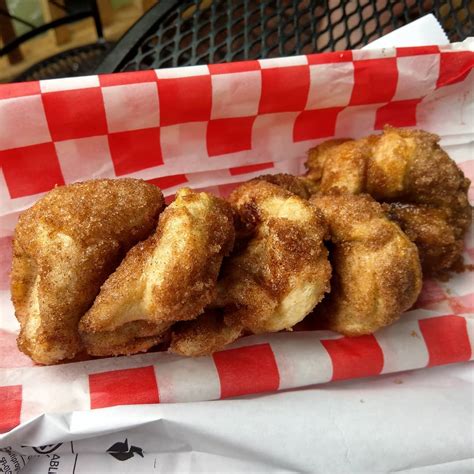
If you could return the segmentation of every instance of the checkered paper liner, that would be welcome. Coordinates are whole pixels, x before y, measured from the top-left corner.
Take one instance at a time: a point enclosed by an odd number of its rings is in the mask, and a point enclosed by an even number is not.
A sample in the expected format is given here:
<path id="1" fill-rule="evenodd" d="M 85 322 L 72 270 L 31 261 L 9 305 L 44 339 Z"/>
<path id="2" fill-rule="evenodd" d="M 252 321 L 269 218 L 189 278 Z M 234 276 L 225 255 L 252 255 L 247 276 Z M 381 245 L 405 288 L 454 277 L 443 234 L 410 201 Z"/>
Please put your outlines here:
<path id="1" fill-rule="evenodd" d="M 246 337 L 210 357 L 187 359 L 165 353 L 153 353 L 45 367 L 36 366 L 15 347 L 18 328 L 8 292 L 13 230 L 20 212 L 27 208 L 54 186 L 91 178 L 129 176 L 143 178 L 161 187 L 168 198 L 183 185 L 227 195 L 238 183 L 263 173 L 287 172 L 301 174 L 306 150 L 326 138 L 365 135 L 381 129 L 384 124 L 421 128 L 440 134 L 444 146 L 472 181 L 473 177 L 474 107 L 473 93 L 474 40 L 455 45 L 340 52 L 255 61 L 0 85 L 0 370 L 0 432 L 4 432 L 41 414 L 82 410 L 118 405 L 209 400 L 470 360 L 474 357 L 474 295 L 470 273 L 459 274 L 447 283 L 426 281 L 418 304 L 395 324 L 367 337 L 349 338 L 320 330 Z M 465 252 L 466 263 L 474 263 L 474 248 L 470 232 Z"/>

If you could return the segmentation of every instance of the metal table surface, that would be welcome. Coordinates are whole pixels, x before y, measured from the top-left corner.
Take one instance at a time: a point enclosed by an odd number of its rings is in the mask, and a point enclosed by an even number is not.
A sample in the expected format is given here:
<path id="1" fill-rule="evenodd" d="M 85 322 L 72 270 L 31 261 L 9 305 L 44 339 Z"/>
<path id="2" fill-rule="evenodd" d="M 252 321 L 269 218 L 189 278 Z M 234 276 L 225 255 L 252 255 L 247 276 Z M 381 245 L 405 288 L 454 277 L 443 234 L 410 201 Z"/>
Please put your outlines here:
<path id="1" fill-rule="evenodd" d="M 274 1 L 244 0 L 161 0 L 138 20 L 109 53 L 97 69 L 98 73 L 139 70 L 224 62 L 359 48 L 393 30 L 429 13 L 433 13 L 441 23 L 451 41 L 459 41 L 472 34 L 474 29 L 474 2 L 467 0 L 444 0 L 440 1 L 412 0 L 325 0 L 278 0 Z"/>

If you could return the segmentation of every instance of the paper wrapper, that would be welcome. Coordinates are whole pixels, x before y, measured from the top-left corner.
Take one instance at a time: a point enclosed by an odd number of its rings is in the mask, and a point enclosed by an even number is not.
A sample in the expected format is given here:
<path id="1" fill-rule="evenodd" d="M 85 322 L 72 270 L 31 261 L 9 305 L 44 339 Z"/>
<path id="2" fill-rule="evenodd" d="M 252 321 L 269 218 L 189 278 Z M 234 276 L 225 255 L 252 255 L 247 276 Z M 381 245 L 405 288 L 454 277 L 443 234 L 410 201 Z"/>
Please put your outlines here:
<path id="1" fill-rule="evenodd" d="M 169 197 L 182 185 L 227 195 L 236 184 L 263 173 L 302 173 L 307 149 L 330 137 L 357 137 L 381 130 L 384 124 L 405 127 L 418 127 L 441 135 L 443 146 L 471 180 L 473 176 L 474 101 L 473 92 L 474 41 L 467 40 L 461 44 L 342 52 L 236 63 L 2 85 L 0 89 L 0 312 L 0 431 L 28 429 L 27 421 L 44 413 L 64 413 L 121 405 L 211 400 L 353 378 L 470 360 L 474 343 L 474 295 L 470 273 L 461 273 L 446 283 L 427 280 L 416 308 L 402 316 L 399 322 L 370 336 L 350 338 L 319 330 L 246 337 L 213 356 L 188 359 L 165 353 L 153 353 L 44 367 L 36 366 L 17 350 L 15 339 L 18 328 L 8 292 L 12 234 L 18 215 L 54 186 L 91 178 L 133 176 L 158 184 Z M 474 246 L 469 236 L 465 253 L 466 264 L 474 263 Z"/>

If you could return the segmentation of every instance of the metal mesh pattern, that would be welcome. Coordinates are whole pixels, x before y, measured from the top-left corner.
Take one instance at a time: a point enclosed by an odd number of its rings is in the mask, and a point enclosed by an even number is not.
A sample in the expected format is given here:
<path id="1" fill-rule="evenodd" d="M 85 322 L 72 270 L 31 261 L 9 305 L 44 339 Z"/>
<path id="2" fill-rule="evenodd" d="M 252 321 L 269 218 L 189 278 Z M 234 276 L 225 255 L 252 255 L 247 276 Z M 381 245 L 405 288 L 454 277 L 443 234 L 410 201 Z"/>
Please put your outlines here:
<path id="1" fill-rule="evenodd" d="M 91 74 L 103 59 L 112 46 L 112 43 L 100 42 L 78 47 L 59 53 L 48 58 L 33 65 L 14 78 L 13 82 L 19 82 L 46 79 L 73 77 Z"/>
<path id="2" fill-rule="evenodd" d="M 247 0 L 186 0 L 177 3 L 177 7 L 160 17 L 148 32 L 129 32 L 127 51 L 120 55 L 120 43 L 114 52 L 115 64 L 109 62 L 113 70 L 135 70 L 211 63 L 358 48 L 383 35 L 427 13 L 433 13 L 447 31 L 451 41 L 459 41 L 472 33 L 474 21 L 474 2 L 470 0 L 433 1 L 361 0 L 341 1 L 287 0 L 269 1 Z M 137 38 L 130 38 L 131 33 L 135 34 Z"/>

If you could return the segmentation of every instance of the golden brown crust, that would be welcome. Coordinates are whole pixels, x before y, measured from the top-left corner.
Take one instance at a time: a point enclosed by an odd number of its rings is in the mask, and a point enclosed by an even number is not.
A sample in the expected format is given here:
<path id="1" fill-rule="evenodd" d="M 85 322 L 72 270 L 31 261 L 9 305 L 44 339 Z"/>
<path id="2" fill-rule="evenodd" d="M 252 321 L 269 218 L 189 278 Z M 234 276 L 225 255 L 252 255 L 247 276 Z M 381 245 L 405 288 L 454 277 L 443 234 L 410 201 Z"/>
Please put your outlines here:
<path id="1" fill-rule="evenodd" d="M 372 137 L 369 137 L 356 140 L 345 139 L 341 140 L 331 140 L 322 143 L 308 151 L 308 159 L 305 165 L 308 169 L 306 177 L 313 181 L 313 185 L 317 192 L 323 194 L 335 191 L 357 194 L 365 191 L 367 184 L 368 163 L 371 158 L 372 151 L 371 146 L 373 142 Z"/>
<path id="2" fill-rule="evenodd" d="M 281 174 L 267 175 L 261 175 L 254 179 L 258 180 L 262 180 L 277 185 L 298 196 L 304 199 L 308 200 L 311 194 L 307 187 L 307 181 L 301 177 L 294 176 L 289 174 L 279 173 Z"/>
<path id="3" fill-rule="evenodd" d="M 340 145 L 348 141 L 352 141 L 351 139 L 333 139 L 325 141 L 315 147 L 308 150 L 308 158 L 305 165 L 308 170 L 305 176 L 312 185 L 310 190 L 312 194 L 319 191 L 319 189 L 325 169 L 331 164 L 333 151 Z"/>
<path id="4" fill-rule="evenodd" d="M 240 323 L 251 332 L 256 333 L 289 329 L 307 315 L 329 289 L 328 283 L 331 271 L 327 256 L 327 252 L 321 242 L 328 228 L 319 213 L 315 212 L 305 200 L 278 186 L 264 181 L 249 181 L 233 191 L 229 198 L 241 220 L 255 227 L 254 234 L 243 249 L 229 258 L 223 266 L 216 305 L 226 308 L 226 320 Z"/>
<path id="5" fill-rule="evenodd" d="M 80 318 L 91 305 L 101 285 L 118 264 L 127 250 L 138 241 L 147 237 L 155 226 L 164 203 L 160 189 L 141 180 L 129 179 L 110 180 L 102 179 L 55 188 L 21 215 L 15 231 L 13 263 L 11 282 L 12 298 L 21 329 L 18 341 L 19 348 L 38 363 L 49 364 L 73 357 L 82 348 L 77 328 Z"/>
<path id="6" fill-rule="evenodd" d="M 349 336 L 354 336 L 372 333 L 378 329 L 395 321 L 402 313 L 413 305 L 421 291 L 422 279 L 420 263 L 417 249 L 396 224 L 391 222 L 385 215 L 380 205 L 367 195 L 356 196 L 334 192 L 326 195 L 314 195 L 309 202 L 321 211 L 329 225 L 331 240 L 331 261 L 333 268 L 332 288 L 331 292 L 316 309 L 328 328 Z"/>
<path id="7" fill-rule="evenodd" d="M 450 269 L 456 266 L 456 262 L 462 261 L 464 225 L 459 225 L 459 217 L 454 217 L 450 208 L 444 207 L 439 208 L 423 205 L 416 205 L 396 203 L 384 203 L 382 206 L 387 216 L 399 225 L 413 243 L 417 245 L 423 269 L 430 269 L 430 275 L 441 278 L 445 276 L 446 269 Z"/>
<path id="8" fill-rule="evenodd" d="M 209 354 L 218 351 L 228 344 L 236 340 L 242 335 L 243 329 L 241 325 L 228 325 L 220 313 L 212 310 L 208 310 L 193 321 L 179 322 L 173 329 L 171 338 L 170 351 L 179 355 L 195 357 Z"/>
<path id="9" fill-rule="evenodd" d="M 83 335 L 86 346 L 93 346 L 93 349 L 89 355 L 99 357 L 129 355 L 146 352 L 153 347 L 169 340 L 170 333 L 167 329 L 169 326 L 157 329 L 157 325 L 143 321 L 134 321 L 125 324 L 114 331 L 105 331 L 96 333 L 91 337 L 87 334 Z"/>
<path id="10" fill-rule="evenodd" d="M 141 351 L 155 343 L 155 339 L 170 327 L 173 322 L 195 319 L 214 298 L 216 282 L 223 257 L 229 253 L 233 246 L 234 232 L 232 212 L 229 204 L 223 200 L 206 193 L 196 193 L 186 188 L 179 191 L 175 200 L 162 214 L 155 234 L 132 249 L 114 273 L 105 282 L 93 305 L 80 322 L 80 332 L 89 355 L 112 355 L 133 353 L 138 341 Z M 104 340 L 113 345 L 113 351 L 105 347 Z M 145 324 L 139 331 L 135 326 Z"/>
<path id="11" fill-rule="evenodd" d="M 389 213 L 402 227 L 418 246 L 421 256 L 424 274 L 431 276 L 441 274 L 454 267 L 462 252 L 463 239 L 472 219 L 472 213 L 467 196 L 469 181 L 455 163 L 438 144 L 438 136 L 419 130 L 398 129 L 386 126 L 381 135 L 374 135 L 363 139 L 346 141 L 342 143 L 333 141 L 325 142 L 309 152 L 307 177 L 314 182 L 313 188 L 323 193 L 338 190 L 354 194 L 367 193 L 379 201 L 389 203 Z M 439 239 L 439 225 L 448 230 L 445 239 Z M 426 211 L 426 215 L 422 218 L 421 213 Z"/>
<path id="12" fill-rule="evenodd" d="M 238 218 L 239 226 L 247 230 L 246 238 L 238 243 L 232 255 L 224 261 L 219 280 L 217 299 L 210 304 L 214 310 L 190 323 L 175 327 L 173 331 L 171 350 L 182 355 L 202 355 L 214 352 L 236 339 L 244 332 L 259 333 L 289 329 L 307 315 L 329 290 L 329 281 L 331 270 L 322 240 L 328 229 L 320 213 L 311 207 L 307 201 L 279 186 L 264 180 L 257 179 L 243 184 L 232 193 L 229 199 Z M 285 183 L 292 183 L 285 178 Z"/>

